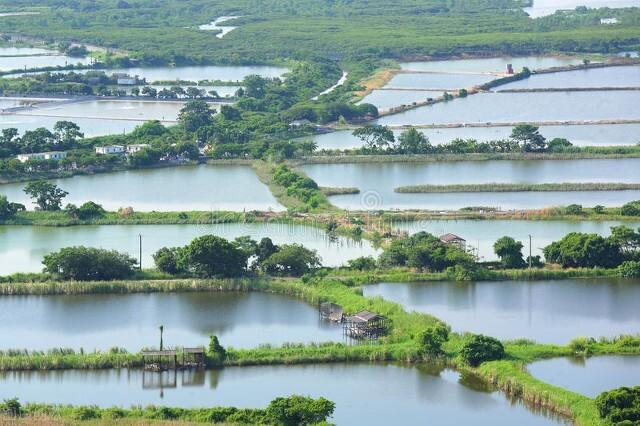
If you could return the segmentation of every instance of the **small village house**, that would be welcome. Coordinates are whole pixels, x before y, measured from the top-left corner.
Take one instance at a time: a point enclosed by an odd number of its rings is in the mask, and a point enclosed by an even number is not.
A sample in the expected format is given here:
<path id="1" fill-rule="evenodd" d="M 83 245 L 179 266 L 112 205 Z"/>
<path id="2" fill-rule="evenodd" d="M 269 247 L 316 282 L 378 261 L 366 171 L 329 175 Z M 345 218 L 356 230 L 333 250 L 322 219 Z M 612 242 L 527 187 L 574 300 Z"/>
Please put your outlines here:
<path id="1" fill-rule="evenodd" d="M 20 154 L 16 157 L 20 162 L 24 163 L 31 160 L 59 160 L 67 157 L 67 153 L 64 151 L 53 151 L 49 152 L 34 153 L 24 154 Z"/>
<path id="2" fill-rule="evenodd" d="M 110 145 L 106 146 L 96 147 L 95 150 L 96 154 L 102 155 L 111 154 L 122 154 L 126 151 L 125 150 L 124 146 L 120 145 Z"/>
<path id="3" fill-rule="evenodd" d="M 133 144 L 131 145 L 127 145 L 126 147 L 126 151 L 129 155 L 130 154 L 136 153 L 142 150 L 150 147 L 150 145 L 148 144 Z"/>
<path id="4" fill-rule="evenodd" d="M 457 245 L 461 250 L 465 251 L 466 249 L 466 240 L 456 235 L 451 233 L 447 233 L 439 237 L 440 241 L 446 244 L 450 244 Z"/>

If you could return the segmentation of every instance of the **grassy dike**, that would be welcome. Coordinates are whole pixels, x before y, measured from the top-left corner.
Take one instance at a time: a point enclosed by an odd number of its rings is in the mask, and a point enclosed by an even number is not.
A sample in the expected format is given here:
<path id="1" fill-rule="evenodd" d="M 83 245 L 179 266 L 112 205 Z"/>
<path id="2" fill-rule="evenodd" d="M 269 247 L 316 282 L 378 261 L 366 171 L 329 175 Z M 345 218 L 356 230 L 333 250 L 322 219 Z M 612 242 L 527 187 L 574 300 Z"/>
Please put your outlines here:
<path id="1" fill-rule="evenodd" d="M 495 183 L 487 183 L 485 184 L 475 184 L 427 185 L 414 185 L 397 187 L 394 191 L 398 193 L 457 193 L 480 192 L 561 192 L 586 191 L 615 191 L 636 190 L 640 189 L 640 184 L 618 183 L 553 183 L 531 184 Z"/>

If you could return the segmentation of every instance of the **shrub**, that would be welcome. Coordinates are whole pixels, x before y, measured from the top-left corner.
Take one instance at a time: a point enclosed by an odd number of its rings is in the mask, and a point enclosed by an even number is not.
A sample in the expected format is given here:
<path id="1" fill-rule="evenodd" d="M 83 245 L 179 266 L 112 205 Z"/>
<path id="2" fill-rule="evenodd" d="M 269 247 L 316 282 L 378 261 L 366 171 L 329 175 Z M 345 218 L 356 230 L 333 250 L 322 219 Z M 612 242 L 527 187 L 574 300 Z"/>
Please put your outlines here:
<path id="1" fill-rule="evenodd" d="M 313 398 L 296 395 L 288 397 L 279 397 L 270 402 L 266 410 L 266 416 L 275 424 L 289 426 L 301 426 L 317 424 L 323 422 L 332 415 L 335 409 L 335 403 L 324 398 L 313 399 Z"/>
<path id="2" fill-rule="evenodd" d="M 173 274 L 178 273 L 182 271 L 178 263 L 180 251 L 180 248 L 171 248 L 163 247 L 153 254 L 153 258 L 157 268 L 162 272 Z"/>
<path id="3" fill-rule="evenodd" d="M 625 216 L 640 216 L 640 201 L 634 201 L 623 205 L 621 209 L 621 214 Z"/>
<path id="4" fill-rule="evenodd" d="M 592 352 L 591 346 L 597 342 L 592 338 L 580 337 L 576 337 L 570 341 L 569 346 L 573 353 L 586 355 Z"/>
<path id="5" fill-rule="evenodd" d="M 423 355 L 430 356 L 435 356 L 443 354 L 442 345 L 449 340 L 449 330 L 444 324 L 439 324 L 433 327 L 429 327 L 421 332 L 418 337 L 418 342 L 420 347 L 420 351 Z"/>
<path id="6" fill-rule="evenodd" d="M 22 415 L 22 406 L 17 398 L 12 398 L 10 399 L 5 399 L 0 405 L 0 413 L 12 417 L 18 417 Z"/>
<path id="7" fill-rule="evenodd" d="M 565 213 L 569 215 L 582 215 L 583 213 L 583 209 L 582 205 L 574 204 L 572 204 L 565 207 Z"/>
<path id="8" fill-rule="evenodd" d="M 347 262 L 349 268 L 358 270 L 363 271 L 367 271 L 372 270 L 376 268 L 376 262 L 374 258 L 370 256 L 366 257 L 359 257 L 355 259 L 352 259 Z"/>
<path id="9" fill-rule="evenodd" d="M 211 334 L 209 344 L 207 352 L 207 356 L 212 364 L 218 366 L 223 364 L 227 356 L 227 353 L 223 346 L 219 342 L 217 336 Z"/>
<path id="10" fill-rule="evenodd" d="M 601 418 L 606 420 L 609 424 L 623 426 L 632 426 L 640 424 L 640 385 L 632 388 L 624 387 L 601 393 L 595 400 L 595 403 Z"/>
<path id="11" fill-rule="evenodd" d="M 640 261 L 624 261 L 618 268 L 618 272 L 620 276 L 628 278 L 635 278 L 640 277 Z"/>
<path id="12" fill-rule="evenodd" d="M 44 259 L 42 263 L 45 265 L 44 272 L 59 275 L 61 278 L 71 280 L 101 280 L 122 279 L 130 276 L 133 272 L 133 267 L 136 263 L 136 260 L 125 254 L 112 250 L 106 250 L 81 246 L 64 248 L 59 251 L 45 255 Z"/>
<path id="13" fill-rule="evenodd" d="M 505 352 L 503 345 L 500 341 L 492 337 L 481 335 L 474 335 L 471 339 L 463 345 L 460 354 L 463 360 L 470 365 L 475 367 L 486 361 L 498 360 L 504 358 Z"/>

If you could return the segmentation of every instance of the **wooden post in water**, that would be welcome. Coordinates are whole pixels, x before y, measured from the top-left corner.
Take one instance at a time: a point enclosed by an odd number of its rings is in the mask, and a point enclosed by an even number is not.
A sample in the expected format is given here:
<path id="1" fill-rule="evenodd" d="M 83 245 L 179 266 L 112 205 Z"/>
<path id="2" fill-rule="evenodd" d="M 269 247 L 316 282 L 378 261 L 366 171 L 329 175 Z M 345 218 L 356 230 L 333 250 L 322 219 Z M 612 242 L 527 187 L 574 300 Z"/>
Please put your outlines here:
<path id="1" fill-rule="evenodd" d="M 532 237 L 529 233 L 529 259 L 528 266 L 530 270 L 532 267 Z"/>
<path id="2" fill-rule="evenodd" d="M 142 270 L 142 234 L 139 234 L 139 269 Z"/>
<path id="3" fill-rule="evenodd" d="M 164 328 L 162 324 L 159 328 L 160 330 L 160 343 L 159 348 L 160 346 L 160 351 L 164 350 L 163 349 L 163 330 Z"/>

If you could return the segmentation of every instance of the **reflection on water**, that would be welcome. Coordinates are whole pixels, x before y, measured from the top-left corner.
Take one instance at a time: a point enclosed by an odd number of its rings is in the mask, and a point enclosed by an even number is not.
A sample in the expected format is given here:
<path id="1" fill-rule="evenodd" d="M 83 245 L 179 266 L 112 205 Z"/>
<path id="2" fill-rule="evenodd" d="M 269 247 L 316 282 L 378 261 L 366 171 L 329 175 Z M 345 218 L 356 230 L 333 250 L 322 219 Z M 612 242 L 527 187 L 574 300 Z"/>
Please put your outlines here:
<path id="1" fill-rule="evenodd" d="M 508 64 L 512 64 L 514 71 L 520 71 L 524 67 L 535 70 L 577 64 L 581 63 L 582 59 L 578 57 L 547 57 L 530 56 L 526 57 L 507 57 L 453 60 L 432 61 L 410 62 L 400 63 L 402 70 L 427 71 L 436 72 L 485 73 L 489 72 L 500 73 L 505 72 Z"/>
<path id="2" fill-rule="evenodd" d="M 262 408 L 276 397 L 297 394 L 328 398 L 336 403 L 336 410 L 331 422 L 338 424 L 388 425 L 393 424 L 414 425 L 423 424 L 426 417 L 430 424 L 447 425 L 478 424 L 534 426 L 539 425 L 560 424 L 562 420 L 546 415 L 534 414 L 520 403 L 511 401 L 500 393 L 466 387 L 467 380 L 460 381 L 459 373 L 434 366 L 409 366 L 374 364 L 326 364 L 302 366 L 236 367 L 217 370 L 178 372 L 166 372 L 159 376 L 137 370 L 14 372 L 0 373 L 4 386 L 0 388 L 0 398 L 18 396 L 21 401 L 80 404 L 96 404 L 103 406 L 158 405 L 192 407 L 228 406 Z"/>
<path id="3" fill-rule="evenodd" d="M 545 382 L 580 393 L 590 397 L 595 397 L 605 391 L 624 386 L 640 386 L 640 356 L 609 355 L 611 356 L 597 356 L 585 358 L 581 357 L 567 357 L 538 361 L 531 364 L 526 368 L 535 377 Z M 631 332 L 637 331 L 638 327 L 627 330 Z"/>
<path id="4" fill-rule="evenodd" d="M 392 226 L 412 234 L 422 231 L 428 232 L 438 236 L 448 233 L 452 233 L 461 237 L 467 241 L 468 248 L 473 249 L 482 260 L 498 260 L 492 247 L 496 240 L 507 234 L 523 244 L 528 255 L 529 234 L 532 236 L 532 255 L 542 255 L 542 249 L 553 242 L 562 238 L 570 232 L 596 233 L 605 236 L 611 235 L 611 227 L 623 225 L 636 229 L 640 227 L 640 221 L 533 221 L 511 220 L 425 220 L 423 221 L 416 221 L 394 222 Z"/>
<path id="5" fill-rule="evenodd" d="M 550 88 L 565 88 L 569 87 L 573 88 L 606 87 L 640 87 L 640 66 L 620 66 L 613 67 L 589 69 L 566 72 L 535 75 L 527 79 L 504 85 L 499 87 L 498 90 L 517 89 Z"/>
<path id="6" fill-rule="evenodd" d="M 618 125 L 577 125 L 555 126 L 540 126 L 540 133 L 549 140 L 556 138 L 564 138 L 570 141 L 573 145 L 580 146 L 605 145 L 635 145 L 640 142 L 640 124 L 620 124 Z M 441 128 L 424 128 L 418 130 L 427 136 L 433 145 L 448 143 L 457 138 L 468 139 L 475 139 L 480 142 L 485 141 L 508 139 L 514 127 L 504 126 L 499 127 L 477 127 Z M 319 149 L 349 149 L 363 146 L 362 140 L 352 135 L 352 131 L 338 131 L 312 136 L 313 141 L 317 143 Z M 395 138 L 400 136 L 402 130 L 394 130 Z M 396 102 L 403 103 L 402 99 Z"/>
<path id="7" fill-rule="evenodd" d="M 55 347 L 82 348 L 89 351 L 121 347 L 131 351 L 158 346 L 158 326 L 164 325 L 164 344 L 168 347 L 182 346 L 191 347 L 207 344 L 211 334 L 217 335 L 224 346 L 251 348 L 264 344 L 279 345 L 286 342 L 302 343 L 336 341 L 342 341 L 342 328 L 337 325 L 320 321 L 317 309 L 295 298 L 263 293 L 198 292 L 194 293 L 65 295 L 61 296 L 8 296 L 0 298 L 0 349 L 25 348 L 42 350 Z"/>
<path id="8" fill-rule="evenodd" d="M 398 186 L 428 184 L 510 183 L 610 182 L 625 182 L 634 183 L 640 181 L 640 159 L 617 159 L 613 160 L 501 161 L 468 161 L 435 163 L 362 163 L 340 164 L 311 164 L 302 166 L 303 170 L 321 186 L 334 187 L 355 187 L 360 189 L 361 193 L 333 196 L 329 199 L 337 206 L 348 209 L 370 210 L 396 208 L 401 209 L 415 208 L 436 210 L 447 209 L 457 209 L 470 206 L 480 206 L 499 207 L 503 209 L 540 208 L 570 204 L 618 206 L 630 201 L 640 199 L 640 191 L 515 192 L 505 193 L 457 193 L 407 194 L 394 192 Z M 375 196 L 372 202 L 370 195 Z"/>
<path id="9" fill-rule="evenodd" d="M 450 101 L 422 107 L 378 119 L 375 123 L 386 125 L 422 125 L 464 123 L 493 123 L 543 121 L 556 122 L 578 120 L 640 119 L 640 114 L 635 106 L 640 103 L 640 91 L 597 91 L 593 92 L 557 92 L 525 93 L 483 93 Z"/>
<path id="10" fill-rule="evenodd" d="M 192 210 L 205 211 L 218 210 L 239 211 L 262 210 L 282 210 L 283 208 L 272 195 L 267 187 L 259 181 L 253 170 L 249 166 L 227 165 L 200 165 L 150 169 L 142 169 L 58 179 L 53 181 L 56 185 L 69 192 L 65 202 L 79 205 L 89 200 L 99 203 L 106 209 L 114 211 L 121 207 L 131 206 L 137 211 L 187 211 Z M 23 192 L 24 183 L 0 184 L 0 192 L 6 195 L 11 201 L 25 204 L 28 208 L 32 208 L 31 200 Z"/>
<path id="11" fill-rule="evenodd" d="M 455 331 L 482 333 L 502 339 L 528 338 L 543 343 L 565 344 L 577 336 L 610 337 L 640 330 L 640 312 L 637 308 L 637 302 L 640 298 L 640 282 L 636 280 L 608 279 L 595 279 L 585 280 L 573 279 L 549 281 L 462 282 L 394 283 L 385 283 L 363 287 L 365 296 L 380 296 L 399 303 L 406 309 L 432 314 L 451 325 Z"/>
<path id="12" fill-rule="evenodd" d="M 46 227 L 4 226 L 0 227 L 0 268 L 0 275 L 6 275 L 17 272 L 38 272 L 42 270 L 42 258 L 47 254 L 65 247 L 84 245 L 116 250 L 127 253 L 137 259 L 139 255 L 139 236 L 142 235 L 143 264 L 144 268 L 153 266 L 152 254 L 163 247 L 173 247 L 185 245 L 195 238 L 207 234 L 214 234 L 229 240 L 246 235 L 257 241 L 265 237 L 271 238 L 275 244 L 284 244 L 297 243 L 318 252 L 324 266 L 340 266 L 346 264 L 348 260 L 362 256 L 377 255 L 378 251 L 366 240 L 357 241 L 341 236 L 328 236 L 324 230 L 317 227 L 279 223 L 224 223 L 220 224 L 176 225 L 122 225 L 63 227 Z"/>

